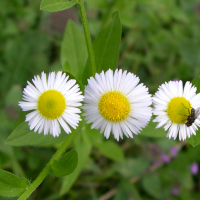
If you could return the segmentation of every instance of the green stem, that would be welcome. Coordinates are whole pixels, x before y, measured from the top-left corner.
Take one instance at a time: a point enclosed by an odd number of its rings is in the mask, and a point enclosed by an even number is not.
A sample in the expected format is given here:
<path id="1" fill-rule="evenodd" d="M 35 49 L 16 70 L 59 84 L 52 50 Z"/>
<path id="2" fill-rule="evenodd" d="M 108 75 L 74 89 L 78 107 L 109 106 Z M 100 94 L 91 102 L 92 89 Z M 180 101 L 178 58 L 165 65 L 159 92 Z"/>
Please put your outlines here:
<path id="1" fill-rule="evenodd" d="M 132 188 L 136 199 L 138 200 L 142 200 L 142 199 L 134 184 L 132 184 Z"/>
<path id="2" fill-rule="evenodd" d="M 77 3 L 80 13 L 80 15 L 82 23 L 85 36 L 88 52 L 89 57 L 92 69 L 91 68 L 92 72 L 91 70 L 93 76 L 95 75 L 96 71 L 95 59 L 92 43 L 88 27 L 88 24 L 86 14 L 84 3 L 84 0 L 78 0 L 78 5 Z"/>
<path id="3" fill-rule="evenodd" d="M 50 171 L 51 165 L 55 159 L 56 160 L 59 159 L 65 151 L 67 147 L 68 147 L 75 135 L 78 129 L 72 132 L 74 133 L 69 134 L 66 138 L 62 145 L 61 145 L 53 156 L 41 172 L 38 176 L 26 190 L 18 199 L 19 200 L 24 200 L 28 198 L 35 190 L 41 183 L 49 173 Z M 80 128 L 80 123 L 79 126 Z"/>

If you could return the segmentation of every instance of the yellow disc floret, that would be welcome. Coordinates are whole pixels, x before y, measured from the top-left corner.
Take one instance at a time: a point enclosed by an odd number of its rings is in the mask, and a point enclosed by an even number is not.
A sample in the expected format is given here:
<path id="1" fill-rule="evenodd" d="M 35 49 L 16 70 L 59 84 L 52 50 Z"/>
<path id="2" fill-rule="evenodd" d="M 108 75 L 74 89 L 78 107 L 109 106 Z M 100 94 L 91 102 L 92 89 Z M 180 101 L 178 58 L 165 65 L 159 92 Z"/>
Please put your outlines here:
<path id="1" fill-rule="evenodd" d="M 111 91 L 102 95 L 99 101 L 98 106 L 100 113 L 107 121 L 114 122 L 120 122 L 125 120 L 128 116 L 130 112 L 131 108 L 131 107 L 130 103 L 125 95 L 119 92 L 115 91 Z"/>
<path id="2" fill-rule="evenodd" d="M 174 97 L 176 98 L 172 98 L 168 105 L 167 109 L 167 113 L 172 123 L 178 123 L 183 124 L 187 122 L 187 119 L 191 112 L 192 107 L 189 101 L 187 100 L 183 97 Z"/>
<path id="3" fill-rule="evenodd" d="M 63 94 L 56 90 L 48 90 L 44 92 L 40 95 L 40 96 L 37 102 L 37 107 L 40 114 L 44 117 L 48 119 L 55 119 L 60 117 L 63 113 L 66 108 L 66 102 L 64 97 Z"/>

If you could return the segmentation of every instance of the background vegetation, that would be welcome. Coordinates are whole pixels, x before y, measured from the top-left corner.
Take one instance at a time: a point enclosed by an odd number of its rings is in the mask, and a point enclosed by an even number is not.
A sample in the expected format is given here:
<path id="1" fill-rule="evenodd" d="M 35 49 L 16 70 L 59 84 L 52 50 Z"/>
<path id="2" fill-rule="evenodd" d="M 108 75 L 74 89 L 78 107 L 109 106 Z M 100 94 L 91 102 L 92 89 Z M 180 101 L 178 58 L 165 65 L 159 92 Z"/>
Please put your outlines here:
<path id="1" fill-rule="evenodd" d="M 117 143 L 112 136 L 108 141 L 97 131 L 90 130 L 90 126 L 77 136 L 70 148 L 76 147 L 79 154 L 79 164 L 74 173 L 61 179 L 57 179 L 49 175 L 41 185 L 32 195 L 29 199 L 45 200 L 80 199 L 103 199 L 123 200 L 136 199 L 141 200 L 161 199 L 174 200 L 172 199 L 193 200 L 200 199 L 200 184 L 198 168 L 200 149 L 199 145 L 194 148 L 187 143 L 167 139 L 159 135 L 149 138 L 142 134 L 131 139 L 125 139 Z M 34 75 L 40 74 L 42 70 L 46 72 L 61 70 L 61 47 L 66 23 L 71 18 L 82 30 L 77 7 L 65 11 L 54 13 L 47 13 L 39 10 L 40 0 L 13 0 L 11 1 L 0 1 L 0 128 L 0 168 L 28 178 L 30 180 L 34 180 L 60 144 L 34 147 L 30 146 L 22 147 L 12 147 L 3 143 L 10 134 L 24 119 L 25 115 L 18 106 L 18 102 L 22 97 L 22 90 L 27 80 L 31 81 Z M 159 85 L 166 81 L 177 79 L 185 81 L 191 80 L 199 76 L 200 72 L 200 0 L 89 0 L 85 0 L 90 30 L 93 40 L 102 27 L 108 22 L 113 11 L 119 10 L 123 29 L 118 67 L 135 73 L 149 87 L 152 94 L 156 91 Z M 0 197 L 2 200 L 7 198 Z"/>

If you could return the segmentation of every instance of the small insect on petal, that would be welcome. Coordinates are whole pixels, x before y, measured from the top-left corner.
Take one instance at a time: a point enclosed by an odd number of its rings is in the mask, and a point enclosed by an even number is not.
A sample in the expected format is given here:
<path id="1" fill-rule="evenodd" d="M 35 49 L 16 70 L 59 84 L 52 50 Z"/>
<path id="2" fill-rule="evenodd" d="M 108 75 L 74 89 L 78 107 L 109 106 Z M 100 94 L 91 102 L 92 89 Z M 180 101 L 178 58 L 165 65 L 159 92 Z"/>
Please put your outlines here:
<path id="1" fill-rule="evenodd" d="M 153 102 L 154 108 L 153 112 L 156 117 L 153 121 L 158 123 L 157 128 L 163 126 L 166 132 L 168 130 L 167 136 L 170 140 L 170 138 L 176 139 L 179 134 L 179 140 L 185 140 L 186 138 L 196 134 L 197 127 L 200 127 L 200 121 L 198 117 L 200 116 L 200 93 L 196 95 L 197 88 L 188 81 L 183 87 L 183 83 L 180 79 L 179 81 L 172 81 L 166 82 L 159 87 L 157 91 L 153 97 Z"/>
<path id="2" fill-rule="evenodd" d="M 192 108 L 190 114 L 187 119 L 187 122 L 184 124 L 188 127 L 190 127 L 198 117 L 200 114 L 200 107 L 199 107 L 195 110 L 196 109 Z"/>

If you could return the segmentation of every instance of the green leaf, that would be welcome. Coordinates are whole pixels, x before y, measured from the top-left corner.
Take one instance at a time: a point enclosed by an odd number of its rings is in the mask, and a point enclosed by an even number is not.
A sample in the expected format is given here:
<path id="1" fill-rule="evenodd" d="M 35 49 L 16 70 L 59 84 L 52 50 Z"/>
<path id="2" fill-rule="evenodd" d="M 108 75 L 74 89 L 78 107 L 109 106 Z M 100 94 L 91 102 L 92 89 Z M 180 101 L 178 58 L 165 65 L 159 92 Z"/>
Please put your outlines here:
<path id="1" fill-rule="evenodd" d="M 156 198 L 160 199 L 161 197 L 161 193 L 162 195 L 161 190 L 162 192 L 160 180 L 158 175 L 154 173 L 149 175 L 144 176 L 143 180 L 142 178 L 142 183 L 145 190 L 151 195 L 155 198 Z"/>
<path id="2" fill-rule="evenodd" d="M 163 128 L 164 127 L 158 128 L 156 128 L 157 124 L 158 123 L 153 122 L 153 119 L 151 119 L 151 120 L 147 126 L 142 130 L 141 135 L 147 136 L 150 137 L 166 137 L 167 133 Z"/>
<path id="3" fill-rule="evenodd" d="M 67 134 L 62 131 L 62 133 L 58 136 L 60 137 L 53 137 L 53 136 L 49 134 L 47 135 L 42 134 L 44 133 L 39 134 L 36 132 L 30 130 L 27 122 L 23 122 L 13 131 L 7 139 L 5 143 L 6 144 L 14 146 L 22 146 L 31 145 L 42 146 L 51 145 L 61 141 L 66 137 L 67 137 Z"/>
<path id="4" fill-rule="evenodd" d="M 198 145 L 200 142 L 200 130 L 197 130 L 196 133 L 196 135 L 191 135 L 190 138 L 187 138 L 187 142 L 194 147 Z"/>
<path id="5" fill-rule="evenodd" d="M 69 21 L 66 27 L 64 35 L 64 38 L 61 45 L 61 62 L 63 67 L 65 71 L 70 73 L 80 82 L 82 82 L 82 76 L 87 60 L 88 57 L 87 48 L 84 35 L 75 24 L 71 21 Z"/>
<path id="6" fill-rule="evenodd" d="M 26 189 L 30 184 L 29 180 L 28 180 L 25 178 L 19 177 L 9 172 L 5 171 L 1 169 L 0 170 L 0 194 L 1 196 L 10 197 L 20 196 Z"/>
<path id="7" fill-rule="evenodd" d="M 111 141 L 105 141 L 105 142 L 98 144 L 95 145 L 99 150 L 102 154 L 111 159 L 115 161 L 124 161 L 124 157 L 122 149 L 115 143 Z"/>
<path id="8" fill-rule="evenodd" d="M 92 145 L 93 143 L 94 147 L 97 143 L 98 144 L 102 143 L 103 139 L 105 139 L 103 135 L 104 134 L 100 134 L 100 130 L 95 129 L 91 129 L 91 124 L 87 124 L 85 127 L 87 132 L 87 136 L 88 135 L 91 142 Z"/>
<path id="9" fill-rule="evenodd" d="M 78 160 L 78 155 L 76 150 L 74 149 L 67 153 L 58 160 L 56 160 L 52 163 L 50 173 L 57 177 L 62 177 L 70 174 L 74 171 L 77 166 Z"/>
<path id="10" fill-rule="evenodd" d="M 114 200 L 130 199 L 134 200 L 132 199 L 142 200 L 142 198 L 140 196 L 139 192 L 138 192 L 136 187 L 129 181 L 131 180 L 126 179 L 122 179 L 121 177 L 120 182 L 117 187 L 117 193 L 114 198 Z"/>
<path id="11" fill-rule="evenodd" d="M 142 157 L 138 157 L 140 158 L 132 159 L 133 158 L 128 158 L 123 162 L 116 163 L 115 167 L 118 172 L 123 176 L 128 178 L 133 177 L 142 173 L 146 170 L 149 165 L 149 163 L 146 158 Z"/>
<path id="12" fill-rule="evenodd" d="M 122 29 L 119 14 L 117 10 L 116 12 L 114 12 L 112 16 L 112 20 L 106 25 L 105 25 L 96 38 L 94 42 L 93 46 L 95 57 L 96 68 L 96 72 L 99 73 L 103 70 L 106 71 L 110 68 L 110 69 L 115 70 L 117 66 L 117 63 L 119 54 L 119 50 L 121 38 Z M 83 84 L 87 84 L 87 79 L 92 75 L 90 70 L 91 66 L 90 67 L 90 63 L 88 60 L 83 76 Z"/>
<path id="13" fill-rule="evenodd" d="M 76 4 L 76 2 L 72 2 L 68 0 L 42 0 L 41 4 L 40 5 L 40 9 L 44 11 L 53 12 L 64 10 L 70 8 Z"/>
<path id="14" fill-rule="evenodd" d="M 121 38 L 122 30 L 122 28 L 118 11 L 117 11 L 112 14 L 112 19 L 100 32 L 96 38 L 93 45 L 95 54 L 95 59 L 96 63 L 97 73 L 100 73 L 102 70 L 107 71 L 110 67 L 110 69 L 115 70 L 117 66 L 117 63 L 119 55 L 119 50 Z"/>
<path id="15" fill-rule="evenodd" d="M 60 191 L 60 195 L 66 194 L 70 189 L 78 177 L 80 173 L 85 165 L 91 151 L 91 145 L 88 140 L 87 135 L 84 135 L 83 138 L 84 141 L 79 142 L 75 145 L 79 156 L 78 164 L 74 172 L 67 176 L 63 178 L 63 183 Z M 79 134 L 83 134 L 85 133 L 80 133 L 79 131 Z"/>
<path id="16" fill-rule="evenodd" d="M 198 77 L 192 80 L 192 84 L 197 87 L 197 89 L 196 93 L 200 93 L 200 77 Z"/>
<path id="17" fill-rule="evenodd" d="M 188 143 L 194 147 L 198 145 L 200 142 L 200 130 L 197 130 L 196 133 L 196 135 L 191 135 L 190 138 L 187 138 Z M 197 87 L 197 92 L 195 93 L 200 93 L 200 77 L 197 78 L 192 81 L 192 84 Z"/>

